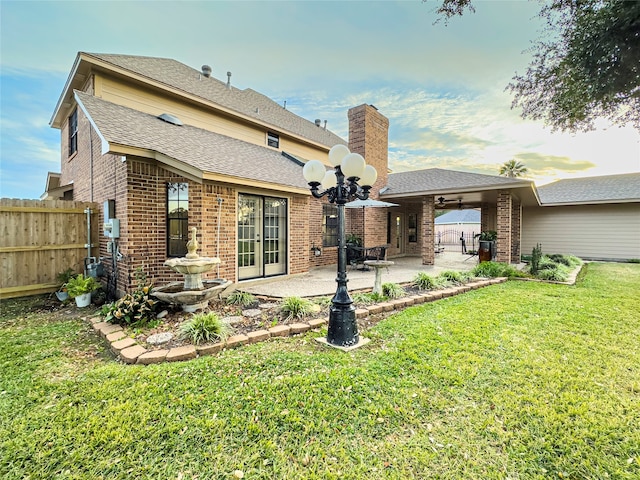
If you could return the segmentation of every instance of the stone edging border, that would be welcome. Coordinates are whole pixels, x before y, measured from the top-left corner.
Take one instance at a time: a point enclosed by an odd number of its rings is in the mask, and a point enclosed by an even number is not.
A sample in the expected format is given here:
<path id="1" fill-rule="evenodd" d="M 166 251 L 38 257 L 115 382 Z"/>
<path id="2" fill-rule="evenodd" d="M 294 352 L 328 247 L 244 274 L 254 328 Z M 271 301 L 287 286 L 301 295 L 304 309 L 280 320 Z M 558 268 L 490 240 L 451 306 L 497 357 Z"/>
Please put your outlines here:
<path id="1" fill-rule="evenodd" d="M 127 336 L 121 326 L 102 321 L 101 317 L 93 317 L 87 320 L 95 332 L 105 339 L 115 356 L 126 364 L 139 364 L 146 365 L 166 362 L 185 361 L 217 353 L 224 349 L 236 348 L 242 345 L 260 342 L 270 338 L 283 337 L 300 334 L 328 323 L 328 319 L 316 319 L 305 322 L 283 325 L 277 325 L 271 328 L 232 336 L 222 342 L 200 346 L 188 345 L 168 349 L 152 350 L 147 350 L 132 338 Z M 467 292 L 471 290 L 507 281 L 506 277 L 473 281 L 464 285 L 437 290 L 373 305 L 360 309 L 356 309 L 356 318 L 364 318 L 368 316 L 403 309 L 410 306 L 429 302 Z"/>

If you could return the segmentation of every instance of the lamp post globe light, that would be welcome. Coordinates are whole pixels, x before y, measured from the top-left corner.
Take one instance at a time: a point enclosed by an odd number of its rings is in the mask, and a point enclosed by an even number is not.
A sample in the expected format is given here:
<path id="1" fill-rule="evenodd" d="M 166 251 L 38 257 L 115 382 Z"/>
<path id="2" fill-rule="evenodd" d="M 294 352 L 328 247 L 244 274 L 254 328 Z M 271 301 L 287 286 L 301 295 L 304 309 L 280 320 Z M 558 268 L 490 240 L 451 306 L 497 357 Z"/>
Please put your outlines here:
<path id="1" fill-rule="evenodd" d="M 326 171 L 325 167 L 319 160 L 312 160 L 306 163 L 303 168 L 303 176 L 308 183 L 312 194 L 316 198 L 327 196 L 328 201 L 337 206 L 338 226 L 338 243 L 337 290 L 331 301 L 328 330 L 326 341 L 331 346 L 347 348 L 356 346 L 360 341 L 353 302 L 347 290 L 345 223 L 344 211 L 346 202 L 356 199 L 368 200 L 370 190 L 377 178 L 377 172 L 374 167 L 367 165 L 363 157 L 356 153 L 351 153 L 345 145 L 337 144 L 329 150 L 329 161 L 334 169 Z"/>

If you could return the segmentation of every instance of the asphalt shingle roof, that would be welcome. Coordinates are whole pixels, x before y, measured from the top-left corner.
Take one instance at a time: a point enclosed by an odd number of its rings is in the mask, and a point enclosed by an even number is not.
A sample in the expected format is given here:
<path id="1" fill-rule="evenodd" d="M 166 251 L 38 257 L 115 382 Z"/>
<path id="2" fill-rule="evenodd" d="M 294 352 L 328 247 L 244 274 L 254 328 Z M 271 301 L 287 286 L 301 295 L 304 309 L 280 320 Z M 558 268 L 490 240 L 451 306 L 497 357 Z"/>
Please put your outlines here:
<path id="1" fill-rule="evenodd" d="M 560 180 L 537 188 L 539 197 L 542 204 L 562 204 L 612 202 L 619 201 L 640 201 L 640 172 L 634 173 Z"/>
<path id="2" fill-rule="evenodd" d="M 479 174 L 435 168 L 421 170 L 395 173 L 389 175 L 387 184 L 388 188 L 381 196 L 388 197 L 395 195 L 428 192 L 436 193 L 442 191 L 454 189 L 483 188 L 501 186 L 509 187 L 530 185 L 532 181 L 513 178 Z"/>
<path id="3" fill-rule="evenodd" d="M 345 140 L 330 131 L 318 126 L 314 123 L 299 116 L 267 97 L 251 89 L 228 88 L 226 83 L 212 77 L 204 77 L 201 72 L 173 59 L 139 56 L 92 53 L 82 53 L 116 66 L 196 96 L 264 123 L 274 126 L 276 130 L 289 132 L 329 147 L 339 143 L 346 144 Z"/>
<path id="4" fill-rule="evenodd" d="M 308 188 L 303 176 L 301 166 L 274 150 L 187 125 L 177 126 L 163 121 L 152 115 L 112 103 L 76 90 L 75 95 L 105 140 L 110 143 L 140 148 L 157 152 L 196 168 L 206 173 L 213 173 L 291 187 Z"/>

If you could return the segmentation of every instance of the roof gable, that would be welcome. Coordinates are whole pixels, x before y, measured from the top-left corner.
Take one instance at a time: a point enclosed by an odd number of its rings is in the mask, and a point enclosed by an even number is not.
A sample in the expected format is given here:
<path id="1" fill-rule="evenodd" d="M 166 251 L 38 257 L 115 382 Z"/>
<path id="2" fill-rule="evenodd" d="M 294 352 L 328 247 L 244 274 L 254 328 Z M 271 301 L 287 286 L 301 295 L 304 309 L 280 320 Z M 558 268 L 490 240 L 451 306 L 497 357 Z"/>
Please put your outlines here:
<path id="1" fill-rule="evenodd" d="M 153 152 L 178 161 L 187 171 L 189 167 L 199 172 L 201 178 L 207 178 L 207 174 L 221 176 L 234 183 L 252 184 L 252 182 L 298 189 L 306 193 L 309 189 L 303 178 L 301 166 L 277 151 L 212 132 L 187 125 L 180 126 L 168 123 L 152 115 L 112 103 L 76 90 L 75 96 L 78 103 L 96 129 L 103 142 L 103 152 L 122 153 L 118 151 L 122 147 L 132 147 L 143 152 Z M 155 155 L 147 155 L 153 158 L 159 158 Z"/>
<path id="2" fill-rule="evenodd" d="M 314 123 L 299 116 L 275 102 L 266 96 L 251 89 L 242 90 L 227 84 L 213 77 L 206 77 L 199 71 L 173 59 L 152 57 L 94 53 L 82 53 L 83 57 L 90 60 L 94 58 L 146 78 L 200 98 L 206 102 L 211 103 L 240 114 L 259 123 L 269 125 L 278 133 L 287 132 L 314 142 L 330 147 L 338 143 L 347 143 L 343 139 L 329 130 L 318 126 Z"/>

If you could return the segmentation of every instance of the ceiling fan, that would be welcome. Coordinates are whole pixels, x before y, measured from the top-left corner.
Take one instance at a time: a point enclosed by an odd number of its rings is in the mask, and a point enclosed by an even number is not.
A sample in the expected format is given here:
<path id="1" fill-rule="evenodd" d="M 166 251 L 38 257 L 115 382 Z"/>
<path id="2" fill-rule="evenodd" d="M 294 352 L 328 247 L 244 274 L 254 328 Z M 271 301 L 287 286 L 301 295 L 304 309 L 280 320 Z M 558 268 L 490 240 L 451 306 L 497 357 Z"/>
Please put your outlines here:
<path id="1" fill-rule="evenodd" d="M 441 196 L 436 200 L 438 200 L 438 204 L 436 206 L 441 208 L 445 207 L 447 203 L 450 203 L 457 202 L 457 207 L 458 209 L 462 209 L 466 207 L 467 206 L 462 203 L 462 199 L 461 197 L 456 199 L 445 199 L 445 198 Z"/>

